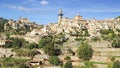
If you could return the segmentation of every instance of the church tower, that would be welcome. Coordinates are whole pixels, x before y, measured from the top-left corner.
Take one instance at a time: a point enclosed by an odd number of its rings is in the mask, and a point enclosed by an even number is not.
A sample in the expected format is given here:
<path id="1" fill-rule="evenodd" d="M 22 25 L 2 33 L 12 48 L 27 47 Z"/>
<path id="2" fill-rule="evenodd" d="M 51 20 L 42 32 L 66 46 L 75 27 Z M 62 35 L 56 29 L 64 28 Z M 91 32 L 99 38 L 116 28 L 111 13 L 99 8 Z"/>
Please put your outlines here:
<path id="1" fill-rule="evenodd" d="M 59 10 L 58 19 L 58 23 L 61 24 L 63 17 L 62 9 Z"/>

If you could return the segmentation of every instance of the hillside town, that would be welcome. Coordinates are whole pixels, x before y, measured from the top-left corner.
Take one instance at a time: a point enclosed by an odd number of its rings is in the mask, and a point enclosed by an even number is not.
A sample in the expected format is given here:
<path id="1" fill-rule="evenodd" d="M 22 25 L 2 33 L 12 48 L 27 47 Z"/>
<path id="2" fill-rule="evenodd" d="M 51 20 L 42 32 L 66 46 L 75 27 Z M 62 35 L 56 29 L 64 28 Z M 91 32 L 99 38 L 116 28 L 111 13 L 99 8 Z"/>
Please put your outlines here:
<path id="1" fill-rule="evenodd" d="M 28 18 L 24 18 L 20 17 L 19 20 L 16 21 L 12 19 L 7 20 L 2 18 L 0 18 L 0 26 L 2 26 L 0 32 L 0 68 L 115 68 L 115 62 L 117 65 L 117 62 L 119 67 L 120 65 L 120 17 L 113 18 L 109 19 L 97 20 L 95 18 L 89 19 L 83 19 L 83 15 L 82 17 L 79 12 L 72 18 L 64 17 L 64 13 L 61 8 L 58 12 L 58 19 L 57 23 L 51 23 L 47 25 L 39 25 L 34 22 L 31 22 Z"/>

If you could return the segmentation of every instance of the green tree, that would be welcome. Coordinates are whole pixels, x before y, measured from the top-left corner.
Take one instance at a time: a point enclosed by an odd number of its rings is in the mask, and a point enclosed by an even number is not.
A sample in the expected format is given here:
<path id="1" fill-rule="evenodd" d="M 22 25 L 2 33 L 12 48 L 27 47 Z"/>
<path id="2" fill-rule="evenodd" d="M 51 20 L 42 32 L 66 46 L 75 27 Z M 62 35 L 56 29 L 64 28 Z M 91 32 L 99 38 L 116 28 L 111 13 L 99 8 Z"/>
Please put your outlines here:
<path id="1" fill-rule="evenodd" d="M 82 43 L 78 49 L 78 52 L 77 52 L 80 59 L 84 60 L 88 60 L 92 57 L 93 53 L 93 50 L 89 44 L 85 42 L 82 42 Z"/>
<path id="2" fill-rule="evenodd" d="M 58 57 L 56 56 L 52 56 L 49 58 L 49 62 L 54 65 L 56 65 L 56 66 L 60 64 L 60 61 Z"/>
<path id="3" fill-rule="evenodd" d="M 64 68 L 73 68 L 72 63 L 70 62 L 66 62 L 64 66 Z"/>

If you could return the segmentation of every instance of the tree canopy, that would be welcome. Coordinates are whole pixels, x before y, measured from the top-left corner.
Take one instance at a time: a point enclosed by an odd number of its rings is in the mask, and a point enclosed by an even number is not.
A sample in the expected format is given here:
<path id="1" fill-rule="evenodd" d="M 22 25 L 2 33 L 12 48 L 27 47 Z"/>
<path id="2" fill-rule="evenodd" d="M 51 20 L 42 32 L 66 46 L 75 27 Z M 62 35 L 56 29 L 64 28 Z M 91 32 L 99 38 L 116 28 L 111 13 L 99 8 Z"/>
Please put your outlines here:
<path id="1" fill-rule="evenodd" d="M 85 42 L 82 42 L 79 48 L 78 47 L 78 51 L 77 54 L 78 52 L 78 57 L 83 60 L 88 60 L 92 57 L 93 51 L 93 50 L 89 44 Z"/>
<path id="2" fill-rule="evenodd" d="M 54 65 L 56 65 L 56 66 L 60 64 L 60 61 L 58 57 L 56 56 L 52 56 L 49 58 L 49 62 Z"/>

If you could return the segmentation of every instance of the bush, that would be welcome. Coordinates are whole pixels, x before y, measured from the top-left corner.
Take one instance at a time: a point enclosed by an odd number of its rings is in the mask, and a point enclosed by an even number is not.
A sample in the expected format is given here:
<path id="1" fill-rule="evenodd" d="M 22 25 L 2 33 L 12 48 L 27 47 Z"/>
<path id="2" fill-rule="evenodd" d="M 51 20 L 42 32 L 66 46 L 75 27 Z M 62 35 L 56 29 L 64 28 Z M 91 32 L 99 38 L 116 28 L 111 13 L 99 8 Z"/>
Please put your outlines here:
<path id="1" fill-rule="evenodd" d="M 60 61 L 58 57 L 56 56 L 52 56 L 49 58 L 49 62 L 54 65 L 56 65 L 56 66 L 60 64 Z"/>
<path id="2" fill-rule="evenodd" d="M 30 50 L 34 48 L 38 48 L 38 45 L 35 43 L 30 43 L 28 46 L 28 47 Z"/>
<path id="3" fill-rule="evenodd" d="M 113 68 L 120 68 L 120 62 L 119 61 L 115 61 L 113 64 Z"/>
<path id="4" fill-rule="evenodd" d="M 64 66 L 64 68 L 73 68 L 72 63 L 70 62 L 66 62 Z"/>
<path id="5" fill-rule="evenodd" d="M 75 38 L 75 41 L 85 41 L 87 39 L 85 38 Z"/>
<path id="6" fill-rule="evenodd" d="M 30 68 L 25 64 L 21 64 L 17 67 L 20 68 Z"/>
<path id="7" fill-rule="evenodd" d="M 79 58 L 86 61 L 87 60 L 88 60 L 92 57 L 93 51 L 93 50 L 89 44 L 85 42 L 83 42 L 79 48 L 78 50 L 78 54 Z"/>
<path id="8" fill-rule="evenodd" d="M 98 37 L 94 37 L 90 40 L 95 41 L 100 41 L 100 38 Z"/>
<path id="9" fill-rule="evenodd" d="M 66 60 L 71 60 L 71 57 L 69 56 L 67 56 L 63 59 Z"/>
<path id="10" fill-rule="evenodd" d="M 120 40 L 119 39 L 117 40 L 113 40 L 112 45 L 112 47 L 116 48 L 120 48 Z"/>
<path id="11" fill-rule="evenodd" d="M 85 66 L 80 67 L 82 68 L 95 68 L 93 64 L 93 62 L 85 61 L 84 64 L 85 62 Z"/>
<path id="12" fill-rule="evenodd" d="M 53 41 L 53 37 L 52 36 L 48 36 L 46 37 L 42 37 L 38 42 L 39 49 L 40 48 L 42 48 L 48 44 L 49 44 Z"/>

